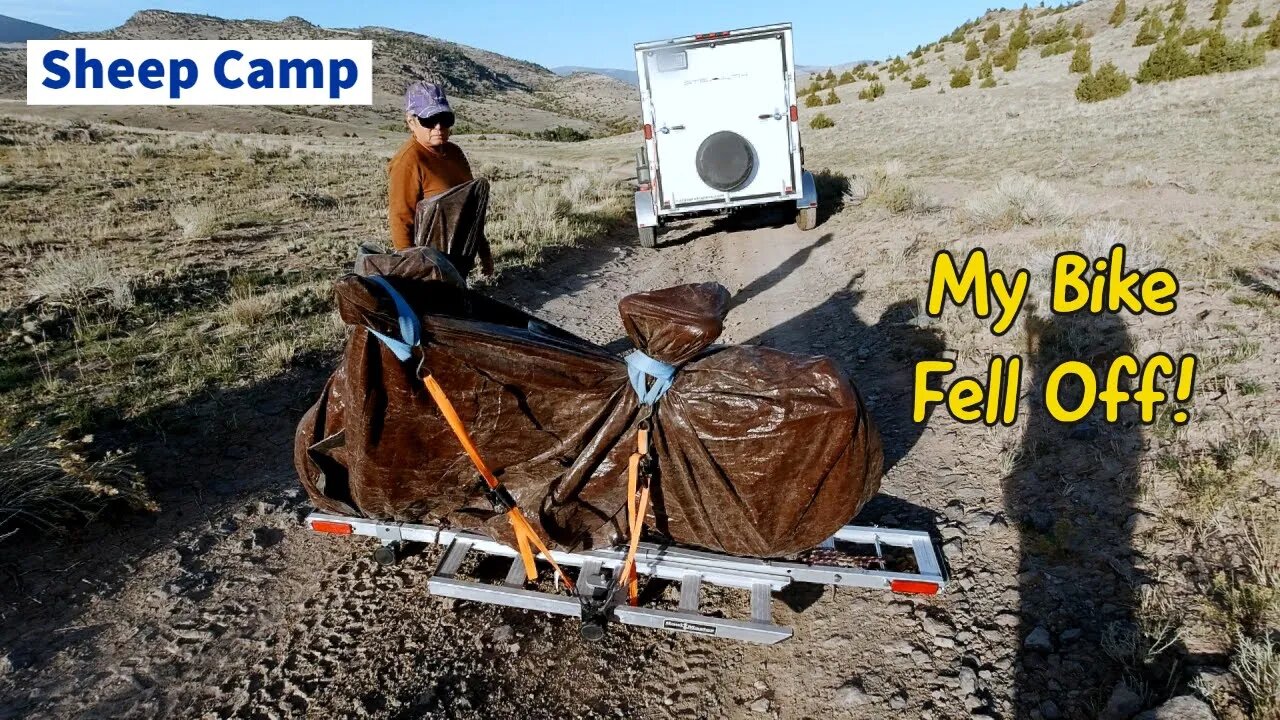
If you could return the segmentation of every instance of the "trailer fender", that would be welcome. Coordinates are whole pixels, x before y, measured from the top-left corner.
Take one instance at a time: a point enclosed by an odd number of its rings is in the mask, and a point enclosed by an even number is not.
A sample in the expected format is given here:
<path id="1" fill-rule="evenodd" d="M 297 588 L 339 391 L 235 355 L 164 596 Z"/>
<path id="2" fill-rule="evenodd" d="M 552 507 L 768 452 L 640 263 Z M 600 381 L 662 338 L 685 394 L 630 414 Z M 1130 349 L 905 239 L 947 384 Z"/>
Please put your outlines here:
<path id="1" fill-rule="evenodd" d="M 810 172 L 806 170 L 802 170 L 802 195 L 796 200 L 797 209 L 816 208 L 818 203 L 818 197 L 814 178 Z"/>
<path id="2" fill-rule="evenodd" d="M 656 206 L 653 197 L 652 190 L 647 191 L 637 191 L 634 196 L 635 206 L 636 225 L 641 228 L 646 227 L 655 227 L 659 225 Z"/>

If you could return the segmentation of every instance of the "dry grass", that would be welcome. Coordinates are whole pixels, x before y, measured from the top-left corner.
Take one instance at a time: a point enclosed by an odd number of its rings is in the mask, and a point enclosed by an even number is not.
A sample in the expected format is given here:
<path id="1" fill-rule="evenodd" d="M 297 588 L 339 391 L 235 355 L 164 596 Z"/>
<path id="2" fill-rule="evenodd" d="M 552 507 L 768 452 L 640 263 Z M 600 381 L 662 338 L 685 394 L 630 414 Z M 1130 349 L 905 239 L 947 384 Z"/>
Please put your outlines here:
<path id="1" fill-rule="evenodd" d="M 36 425 L 27 427 L 0 443 L 0 540 L 26 527 L 47 531 L 74 519 L 85 520 L 116 504 L 138 510 L 156 510 L 142 478 L 133 466 L 130 456 L 116 451 L 92 460 L 84 447 L 92 438 L 72 443 L 60 437 L 47 427 Z"/>
<path id="2" fill-rule="evenodd" d="M 76 304 L 98 293 L 104 293 L 111 307 L 122 310 L 132 307 L 135 300 L 132 286 L 128 278 L 115 268 L 104 253 L 74 250 L 63 252 L 55 252 L 40 258 L 33 265 L 27 293 L 33 298 L 39 298 L 46 302 Z"/>
<path id="3" fill-rule="evenodd" d="M 187 204 L 179 205 L 171 210 L 171 215 L 174 221 L 181 230 L 183 238 L 199 238 L 211 236 L 221 228 L 221 217 L 217 208 L 211 203 L 203 203 L 195 205 Z"/>
<path id="4" fill-rule="evenodd" d="M 1262 720 L 1272 720 L 1280 715 L 1280 648 L 1271 636 L 1253 638 L 1239 636 L 1230 665 L 1231 672 L 1236 677 L 1253 712 L 1253 717 Z"/>
<path id="5" fill-rule="evenodd" d="M 1019 225 L 1062 226 L 1071 220 L 1075 213 L 1074 207 L 1051 183 L 1026 175 L 1009 174 L 1000 178 L 992 189 L 972 197 L 964 203 L 964 216 L 974 226 L 989 229 L 1005 229 Z"/>

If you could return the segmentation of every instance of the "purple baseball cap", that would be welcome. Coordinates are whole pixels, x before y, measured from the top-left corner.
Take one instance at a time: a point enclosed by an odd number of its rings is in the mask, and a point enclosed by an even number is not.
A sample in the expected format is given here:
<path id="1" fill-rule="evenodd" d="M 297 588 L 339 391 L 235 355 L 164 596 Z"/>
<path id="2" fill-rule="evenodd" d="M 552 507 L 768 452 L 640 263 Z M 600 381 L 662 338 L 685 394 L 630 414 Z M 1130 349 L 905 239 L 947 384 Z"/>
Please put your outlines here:
<path id="1" fill-rule="evenodd" d="M 405 111 L 419 117 L 426 118 L 438 114 L 447 112 L 452 114 L 452 110 L 442 88 L 438 85 L 423 81 L 417 81 L 410 85 L 405 94 Z"/>

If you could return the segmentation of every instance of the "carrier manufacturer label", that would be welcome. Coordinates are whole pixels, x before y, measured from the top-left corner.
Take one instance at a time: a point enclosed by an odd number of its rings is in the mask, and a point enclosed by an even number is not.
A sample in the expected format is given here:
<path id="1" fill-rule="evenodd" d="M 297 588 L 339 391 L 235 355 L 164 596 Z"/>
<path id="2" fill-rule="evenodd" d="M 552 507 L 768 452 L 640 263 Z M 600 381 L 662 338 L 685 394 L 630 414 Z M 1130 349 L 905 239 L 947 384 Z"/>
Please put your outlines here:
<path id="1" fill-rule="evenodd" d="M 713 636 L 717 634 L 717 628 L 713 625 L 688 621 L 668 619 L 664 621 L 664 629 L 702 635 Z"/>

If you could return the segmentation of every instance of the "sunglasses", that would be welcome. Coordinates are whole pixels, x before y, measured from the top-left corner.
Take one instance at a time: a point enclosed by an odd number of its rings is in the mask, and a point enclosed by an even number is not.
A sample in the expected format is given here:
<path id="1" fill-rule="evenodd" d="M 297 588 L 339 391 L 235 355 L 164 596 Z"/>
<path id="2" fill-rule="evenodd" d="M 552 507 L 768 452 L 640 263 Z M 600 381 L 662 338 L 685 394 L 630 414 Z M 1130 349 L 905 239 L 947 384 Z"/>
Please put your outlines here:
<path id="1" fill-rule="evenodd" d="M 438 127 L 445 129 L 450 129 L 454 124 L 454 118 L 446 114 L 442 115 L 438 115 L 427 118 L 419 117 L 418 120 L 421 126 L 428 129 L 434 129 Z"/>

